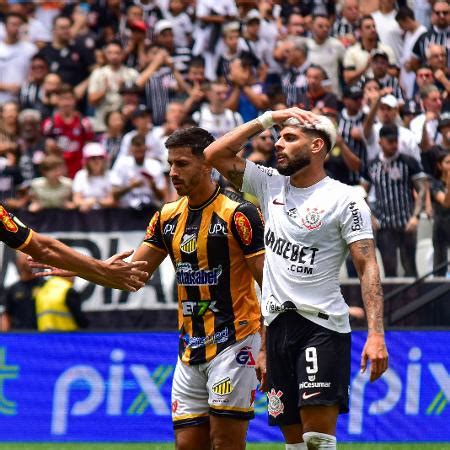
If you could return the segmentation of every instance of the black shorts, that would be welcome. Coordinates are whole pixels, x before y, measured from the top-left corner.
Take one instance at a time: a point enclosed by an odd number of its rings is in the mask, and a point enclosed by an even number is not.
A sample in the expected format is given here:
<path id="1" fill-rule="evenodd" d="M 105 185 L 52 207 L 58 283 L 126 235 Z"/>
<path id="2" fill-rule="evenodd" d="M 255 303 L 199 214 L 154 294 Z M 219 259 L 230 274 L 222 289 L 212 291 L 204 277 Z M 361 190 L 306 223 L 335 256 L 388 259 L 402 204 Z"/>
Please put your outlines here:
<path id="1" fill-rule="evenodd" d="M 289 425 L 299 423 L 300 419 L 299 408 L 308 405 L 339 405 L 340 414 L 348 412 L 351 355 L 351 333 L 339 333 L 328 329 L 314 323 L 294 311 L 287 311 L 279 315 L 267 328 L 267 359 L 268 401 L 269 425 Z"/>

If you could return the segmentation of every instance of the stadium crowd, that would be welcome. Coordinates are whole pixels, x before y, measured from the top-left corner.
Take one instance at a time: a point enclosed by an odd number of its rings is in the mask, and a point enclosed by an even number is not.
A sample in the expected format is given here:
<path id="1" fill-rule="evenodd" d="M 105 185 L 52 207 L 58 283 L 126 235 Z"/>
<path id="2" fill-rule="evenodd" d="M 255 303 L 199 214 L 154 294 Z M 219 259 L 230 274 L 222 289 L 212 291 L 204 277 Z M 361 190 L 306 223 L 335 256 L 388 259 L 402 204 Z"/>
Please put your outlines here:
<path id="1" fill-rule="evenodd" d="M 418 276 L 415 261 L 418 221 L 424 217 L 433 218 L 434 268 L 442 266 L 437 275 L 446 275 L 447 248 L 450 244 L 450 118 L 449 1 L 410 0 L 406 1 L 310 0 L 301 1 L 251 0 L 130 0 L 42 1 L 8 0 L 0 3 L 0 201 L 8 208 L 36 212 L 46 208 L 78 209 L 83 212 L 101 208 L 133 208 L 142 210 L 177 198 L 170 181 L 165 140 L 177 129 L 198 124 L 216 138 L 265 111 L 295 106 L 331 117 L 340 133 L 325 165 L 329 176 L 350 185 L 365 187 L 386 276 L 397 276 L 396 246 L 399 250 L 405 275 Z M 272 168 L 276 163 L 274 143 L 277 136 L 268 130 L 253 138 L 243 152 L 252 161 Z"/>

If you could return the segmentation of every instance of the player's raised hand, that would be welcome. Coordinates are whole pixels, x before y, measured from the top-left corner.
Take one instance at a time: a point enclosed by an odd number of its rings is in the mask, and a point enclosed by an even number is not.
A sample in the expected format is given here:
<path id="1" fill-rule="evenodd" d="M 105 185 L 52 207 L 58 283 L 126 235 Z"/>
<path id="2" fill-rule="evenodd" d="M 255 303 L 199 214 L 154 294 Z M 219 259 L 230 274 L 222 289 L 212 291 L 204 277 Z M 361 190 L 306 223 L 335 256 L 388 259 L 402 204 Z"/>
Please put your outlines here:
<path id="1" fill-rule="evenodd" d="M 379 378 L 388 368 L 388 354 L 384 338 L 384 334 L 378 333 L 370 333 L 363 349 L 361 359 L 361 373 L 365 372 L 368 359 L 370 362 L 370 381 L 372 382 Z"/>
<path id="2" fill-rule="evenodd" d="M 288 109 L 272 111 L 272 118 L 275 124 L 280 124 L 289 119 L 294 118 L 298 120 L 301 124 L 308 125 L 313 125 L 318 119 L 318 115 L 306 110 L 301 109 L 297 107 L 287 108 Z"/>

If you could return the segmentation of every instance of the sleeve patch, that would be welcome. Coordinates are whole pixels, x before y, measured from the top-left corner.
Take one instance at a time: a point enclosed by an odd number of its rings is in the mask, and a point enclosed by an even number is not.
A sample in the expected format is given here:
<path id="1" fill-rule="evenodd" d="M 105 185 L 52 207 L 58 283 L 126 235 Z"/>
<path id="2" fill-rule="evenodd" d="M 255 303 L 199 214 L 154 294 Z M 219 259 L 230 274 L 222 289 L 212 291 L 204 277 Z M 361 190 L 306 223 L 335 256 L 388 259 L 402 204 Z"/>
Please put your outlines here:
<path id="1" fill-rule="evenodd" d="M 234 217 L 234 220 L 237 231 L 243 243 L 248 246 L 252 243 L 252 229 L 251 224 L 248 218 L 242 212 L 237 212 Z"/>
<path id="2" fill-rule="evenodd" d="M 154 236 L 155 230 L 158 220 L 159 216 L 159 212 L 156 212 L 152 218 L 147 228 L 146 233 L 144 240 L 146 240 L 150 239 Z"/>
<path id="3" fill-rule="evenodd" d="M 4 226 L 6 230 L 13 233 L 17 233 L 18 229 L 18 226 L 14 221 L 9 214 L 4 208 L 4 207 L 0 205 L 0 219 Z"/>

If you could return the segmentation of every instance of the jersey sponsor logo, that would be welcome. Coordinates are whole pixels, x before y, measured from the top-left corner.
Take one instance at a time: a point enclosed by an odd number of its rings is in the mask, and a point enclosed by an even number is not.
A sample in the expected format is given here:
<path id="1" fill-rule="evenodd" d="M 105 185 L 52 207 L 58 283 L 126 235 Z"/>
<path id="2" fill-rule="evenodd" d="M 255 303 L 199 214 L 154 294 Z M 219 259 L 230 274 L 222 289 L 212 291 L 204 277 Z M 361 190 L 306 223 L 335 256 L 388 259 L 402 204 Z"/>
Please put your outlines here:
<path id="1" fill-rule="evenodd" d="M 308 208 L 306 209 L 307 213 L 306 214 L 301 220 L 304 227 L 311 231 L 318 229 L 322 226 L 321 214 L 325 211 L 323 210 L 319 211 L 316 207 L 312 209 Z"/>
<path id="2" fill-rule="evenodd" d="M 314 392 L 309 394 L 308 395 L 305 391 L 302 396 L 303 400 L 307 400 L 308 399 L 316 396 L 320 394 L 321 393 L 319 390 L 318 392 Z"/>
<path id="3" fill-rule="evenodd" d="M 255 362 L 254 358 L 251 351 L 253 349 L 249 346 L 244 346 L 236 355 L 236 362 L 241 366 L 254 367 L 256 363 Z"/>
<path id="4" fill-rule="evenodd" d="M 219 266 L 212 269 L 193 269 L 190 263 L 179 263 L 176 267 L 176 277 L 178 285 L 189 286 L 216 285 L 219 283 L 219 279 L 222 273 L 222 266 Z"/>
<path id="5" fill-rule="evenodd" d="M 229 377 L 228 377 L 224 379 L 223 379 L 216 383 L 212 386 L 212 391 L 216 394 L 221 396 L 228 395 L 233 391 L 233 386 Z"/>
<path id="6" fill-rule="evenodd" d="M 284 412 L 284 405 L 281 399 L 283 395 L 282 391 L 278 391 L 276 392 L 273 388 L 267 393 L 268 401 L 268 411 L 269 415 L 275 418 Z"/>
<path id="7" fill-rule="evenodd" d="M 18 229 L 18 226 L 5 209 L 0 204 L 0 219 L 4 226 L 6 230 L 13 233 L 17 233 Z"/>
<path id="8" fill-rule="evenodd" d="M 270 167 L 266 167 L 258 164 L 256 165 L 259 170 L 269 176 L 272 176 L 274 172 L 274 169 Z"/>
<path id="9" fill-rule="evenodd" d="M 252 240 L 252 228 L 249 220 L 242 212 L 237 212 L 234 217 L 234 221 L 239 235 L 243 243 L 247 246 L 251 244 Z"/>
<path id="10" fill-rule="evenodd" d="M 312 266 L 314 266 L 316 255 L 320 249 L 313 247 L 309 247 L 290 242 L 285 239 L 277 237 L 269 227 L 265 235 L 265 246 L 273 252 L 281 256 L 286 260 L 308 266 L 303 269 L 296 269 L 297 265 L 292 265 L 290 270 L 294 272 L 312 273 Z M 304 266 L 298 266 L 299 268 Z"/>
<path id="11" fill-rule="evenodd" d="M 331 382 L 303 382 L 299 384 L 299 389 L 318 388 L 328 388 L 331 386 Z"/>
<path id="12" fill-rule="evenodd" d="M 169 234 L 174 235 L 176 227 L 174 224 L 165 224 L 163 230 L 163 234 L 165 235 Z"/>
<path id="13" fill-rule="evenodd" d="M 217 223 L 213 224 L 210 224 L 208 233 L 211 235 L 227 235 L 227 228 L 225 224 Z"/>
<path id="14" fill-rule="evenodd" d="M 352 225 L 351 227 L 352 231 L 359 231 L 362 229 L 363 225 L 363 219 L 361 213 L 356 205 L 356 202 L 350 202 L 348 206 L 348 207 L 351 212 L 352 216 Z"/>
<path id="15" fill-rule="evenodd" d="M 266 303 L 265 307 L 267 312 L 270 313 L 280 313 L 289 310 L 297 310 L 297 308 L 293 302 L 292 301 L 288 301 L 281 303 L 272 295 L 271 295 Z"/>
<path id="16" fill-rule="evenodd" d="M 190 254 L 196 251 L 197 247 L 197 243 L 196 236 L 195 234 L 187 234 L 183 236 L 180 246 L 181 251 L 187 254 Z"/>
<path id="17" fill-rule="evenodd" d="M 297 208 L 293 208 L 289 210 L 286 213 L 288 216 L 294 219 L 297 219 L 298 217 L 298 213 Z"/>
<path id="18" fill-rule="evenodd" d="M 273 201 L 274 206 L 275 205 L 285 205 L 285 203 L 280 201 L 281 200 L 275 199 Z"/>
<path id="19" fill-rule="evenodd" d="M 181 302 L 182 304 L 183 317 L 198 316 L 203 316 L 210 309 L 213 313 L 217 313 L 220 311 L 215 307 L 216 301 L 214 300 L 204 300 L 198 301 L 184 300 Z"/>
<path id="20" fill-rule="evenodd" d="M 146 230 L 146 234 L 144 239 L 147 240 L 153 237 L 155 232 L 156 225 L 158 221 L 159 216 L 159 212 L 156 212 L 153 216 L 149 223 L 149 224 Z"/>
<path id="21" fill-rule="evenodd" d="M 186 346 L 193 349 L 203 347 L 208 345 L 215 344 L 225 343 L 229 338 L 229 331 L 228 326 L 222 330 L 218 331 L 211 335 L 201 337 L 197 337 L 186 335 L 182 336 L 183 341 L 184 341 Z"/>

